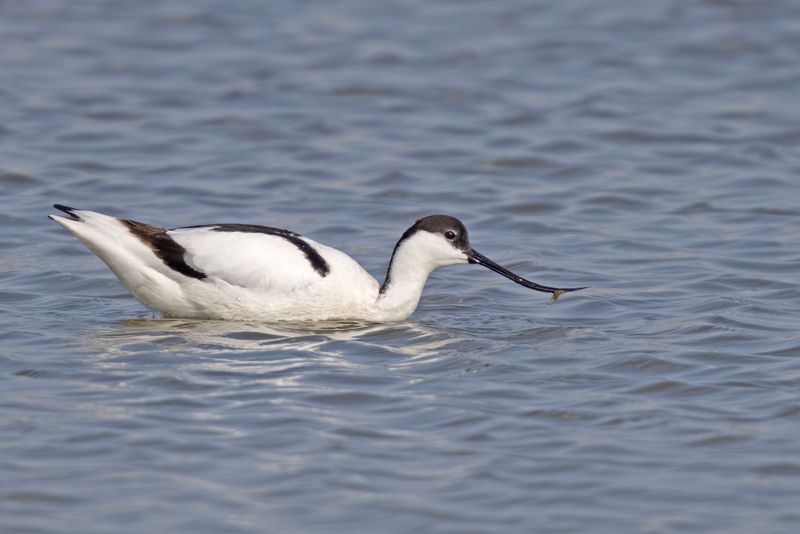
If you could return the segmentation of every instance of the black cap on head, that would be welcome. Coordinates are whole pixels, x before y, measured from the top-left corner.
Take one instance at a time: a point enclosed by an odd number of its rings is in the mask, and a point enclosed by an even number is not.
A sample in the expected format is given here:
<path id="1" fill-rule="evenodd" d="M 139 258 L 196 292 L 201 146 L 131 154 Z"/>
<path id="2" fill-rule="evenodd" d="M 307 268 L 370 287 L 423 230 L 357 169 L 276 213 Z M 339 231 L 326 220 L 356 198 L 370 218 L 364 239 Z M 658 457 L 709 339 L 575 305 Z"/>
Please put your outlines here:
<path id="1" fill-rule="evenodd" d="M 445 215 L 430 215 L 417 220 L 413 226 L 407 230 L 401 239 L 401 241 L 406 238 L 421 230 L 436 234 L 440 234 L 453 244 L 453 246 L 461 250 L 468 251 L 470 247 L 467 230 L 463 223 L 454 217 Z"/>

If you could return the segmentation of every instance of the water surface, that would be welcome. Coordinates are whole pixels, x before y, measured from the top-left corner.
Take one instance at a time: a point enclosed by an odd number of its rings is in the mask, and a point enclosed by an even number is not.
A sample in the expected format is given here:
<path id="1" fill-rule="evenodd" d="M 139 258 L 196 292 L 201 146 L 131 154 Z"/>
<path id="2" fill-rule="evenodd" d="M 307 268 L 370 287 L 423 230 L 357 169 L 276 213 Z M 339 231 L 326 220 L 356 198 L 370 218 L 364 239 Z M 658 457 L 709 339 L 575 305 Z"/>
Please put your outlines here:
<path id="1" fill-rule="evenodd" d="M 669 1 L 339 2 L 105 1 L 32 0 L 0 3 L 0 392 L 0 527 L 5 532 L 54 533 L 148 532 L 795 532 L 800 521 L 800 186 L 799 9 L 795 2 Z M 213 222 L 259 223 L 293 229 L 350 253 L 381 280 L 395 240 L 418 216 L 446 212 L 464 220 L 477 250 L 540 284 L 592 287 L 555 303 L 475 265 L 452 267 L 433 274 L 416 315 L 400 324 L 275 325 L 158 319 L 142 308 L 84 246 L 45 217 L 54 201 L 172 227 Z"/>

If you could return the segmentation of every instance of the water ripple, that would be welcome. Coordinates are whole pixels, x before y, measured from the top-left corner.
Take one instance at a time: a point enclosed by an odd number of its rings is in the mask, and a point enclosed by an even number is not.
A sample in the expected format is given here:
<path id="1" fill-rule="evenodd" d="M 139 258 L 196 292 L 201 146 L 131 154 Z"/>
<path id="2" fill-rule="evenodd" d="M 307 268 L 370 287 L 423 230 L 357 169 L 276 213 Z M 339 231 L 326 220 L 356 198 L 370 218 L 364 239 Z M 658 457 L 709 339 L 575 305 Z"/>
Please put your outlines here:
<path id="1" fill-rule="evenodd" d="M 230 532 L 293 531 L 472 532 L 793 532 L 796 528 L 800 368 L 798 218 L 797 6 L 791 2 L 651 2 L 647 9 L 620 1 L 553 3 L 314 2 L 224 3 L 218 0 L 91 3 L 32 0 L 0 3 L 2 125 L 0 273 L 0 406 L 0 530 L 11 532 Z M 133 300 L 101 262 L 44 217 L 55 201 L 171 226 L 233 219 L 291 228 L 350 253 L 380 279 L 397 238 L 412 220 L 430 213 L 451 213 L 465 221 L 476 249 L 539 283 L 591 286 L 548 306 L 548 299 L 472 265 L 436 271 L 412 320 L 390 325 L 349 323 L 279 324 L 158 319 Z"/>

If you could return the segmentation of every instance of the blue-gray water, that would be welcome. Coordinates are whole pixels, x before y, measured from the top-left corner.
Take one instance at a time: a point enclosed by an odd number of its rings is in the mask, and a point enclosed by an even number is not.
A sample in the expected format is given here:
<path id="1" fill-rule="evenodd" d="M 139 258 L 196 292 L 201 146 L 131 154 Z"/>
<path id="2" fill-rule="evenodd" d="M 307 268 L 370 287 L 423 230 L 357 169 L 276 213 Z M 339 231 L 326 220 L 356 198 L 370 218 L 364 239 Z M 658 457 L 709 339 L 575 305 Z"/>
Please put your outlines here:
<path id="1" fill-rule="evenodd" d="M 0 531 L 13 533 L 270 532 L 654 532 L 797 532 L 800 516 L 800 7 L 794 0 L 522 1 L 116 1 L 28 0 L 0 2 Z M 449 213 L 465 221 L 476 249 L 541 284 L 592 287 L 548 305 L 546 298 L 474 265 L 436 271 L 413 318 L 401 324 L 349 327 L 160 320 L 145 311 L 83 245 L 45 217 L 54 201 L 169 226 L 217 222 L 248 222 L 287 227 L 349 252 L 380 279 L 395 241 L 416 216 Z"/>

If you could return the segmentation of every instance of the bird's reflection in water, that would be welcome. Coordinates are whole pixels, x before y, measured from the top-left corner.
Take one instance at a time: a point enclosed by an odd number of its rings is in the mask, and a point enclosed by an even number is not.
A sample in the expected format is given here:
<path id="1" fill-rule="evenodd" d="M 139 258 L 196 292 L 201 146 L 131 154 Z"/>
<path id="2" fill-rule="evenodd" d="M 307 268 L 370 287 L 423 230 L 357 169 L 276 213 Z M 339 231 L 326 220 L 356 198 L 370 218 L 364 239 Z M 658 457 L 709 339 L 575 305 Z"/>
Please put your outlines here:
<path id="1" fill-rule="evenodd" d="M 268 324 L 248 322 L 172 319 L 137 318 L 117 321 L 109 326 L 90 332 L 89 345 L 107 358 L 116 358 L 146 354 L 176 353 L 201 355 L 211 359 L 271 360 L 296 357 L 301 354 L 317 360 L 332 356 L 338 360 L 351 358 L 360 361 L 373 357 L 390 359 L 395 364 L 424 361 L 456 355 L 448 346 L 464 341 L 463 333 L 453 329 L 407 322 L 384 324 L 344 321 Z"/>

